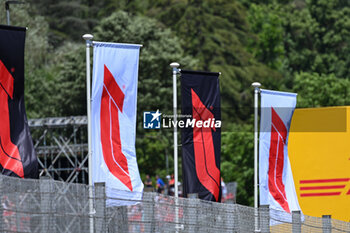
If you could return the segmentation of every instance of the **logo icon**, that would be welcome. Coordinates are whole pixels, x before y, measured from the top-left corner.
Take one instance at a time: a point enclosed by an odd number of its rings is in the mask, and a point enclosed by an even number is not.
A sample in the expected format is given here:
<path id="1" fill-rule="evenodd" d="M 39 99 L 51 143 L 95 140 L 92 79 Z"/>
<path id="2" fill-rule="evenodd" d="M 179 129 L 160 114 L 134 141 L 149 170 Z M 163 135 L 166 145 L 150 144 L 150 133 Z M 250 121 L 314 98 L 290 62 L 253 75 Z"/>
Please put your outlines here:
<path id="1" fill-rule="evenodd" d="M 101 98 L 101 111 L 100 115 L 101 133 L 101 141 L 104 159 L 109 171 L 127 187 L 130 191 L 134 191 L 133 190 L 128 164 L 128 160 L 122 151 L 122 145 L 121 141 L 120 134 L 119 118 L 121 113 L 123 113 L 123 108 L 125 95 L 120 88 L 112 74 L 105 64 L 104 66 L 104 81 L 103 90 Z"/>
<path id="2" fill-rule="evenodd" d="M 286 127 L 284 123 L 273 107 L 271 107 L 272 120 L 271 129 L 271 136 L 269 156 L 269 167 L 268 174 L 269 178 L 268 180 L 269 190 L 274 199 L 275 199 L 286 212 L 290 213 L 290 210 L 283 181 L 284 153 L 284 149 L 286 142 L 288 132 Z"/>
<path id="3" fill-rule="evenodd" d="M 162 113 L 159 112 L 159 110 L 155 111 L 157 112 L 151 111 L 153 112 L 144 112 L 143 125 L 145 130 L 146 129 L 160 129 L 161 123 L 161 117 L 160 117 Z"/>

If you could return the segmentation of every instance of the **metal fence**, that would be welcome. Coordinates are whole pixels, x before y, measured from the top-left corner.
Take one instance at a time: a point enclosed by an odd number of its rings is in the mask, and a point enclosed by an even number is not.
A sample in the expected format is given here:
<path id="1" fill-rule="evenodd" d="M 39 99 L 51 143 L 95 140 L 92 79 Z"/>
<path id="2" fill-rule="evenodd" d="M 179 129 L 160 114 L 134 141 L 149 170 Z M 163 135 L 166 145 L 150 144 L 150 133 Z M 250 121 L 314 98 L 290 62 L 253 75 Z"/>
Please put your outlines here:
<path id="1" fill-rule="evenodd" d="M 350 232 L 350 223 L 324 218 L 301 216 L 297 213 L 290 215 L 263 207 L 257 210 L 253 208 L 236 204 L 227 204 L 208 202 L 196 199 L 175 198 L 154 193 L 140 193 L 141 200 L 125 199 L 126 192 L 122 191 L 106 189 L 104 184 L 95 184 L 94 188 L 82 184 L 68 183 L 46 179 L 37 180 L 19 179 L 0 175 L 0 232 L 92 232 L 90 226 L 94 228 L 93 232 L 221 232 L 253 232 L 257 229 L 261 232 Z M 108 197 L 110 192 L 117 192 L 119 198 L 113 199 Z M 255 219 L 258 219 L 259 226 L 255 226 Z M 90 202 L 93 208 L 88 207 Z"/>

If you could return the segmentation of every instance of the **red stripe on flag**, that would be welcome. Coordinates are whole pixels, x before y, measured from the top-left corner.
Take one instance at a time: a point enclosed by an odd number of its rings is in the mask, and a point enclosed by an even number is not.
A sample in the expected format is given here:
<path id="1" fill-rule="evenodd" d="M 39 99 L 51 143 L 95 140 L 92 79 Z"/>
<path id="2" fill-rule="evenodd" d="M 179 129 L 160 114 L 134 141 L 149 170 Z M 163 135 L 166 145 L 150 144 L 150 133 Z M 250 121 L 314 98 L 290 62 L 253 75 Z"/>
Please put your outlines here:
<path id="1" fill-rule="evenodd" d="M 204 187 L 215 197 L 216 201 L 218 201 L 220 188 L 220 170 L 216 167 L 215 154 L 212 135 L 211 128 L 202 128 L 194 127 L 193 132 L 193 139 L 195 159 L 196 172 L 199 180 Z M 193 119 L 205 121 L 205 120 L 214 118 L 214 116 L 204 105 L 201 101 L 196 93 L 191 88 L 193 110 L 192 108 Z M 215 128 L 212 129 L 215 130 Z"/>
<path id="2" fill-rule="evenodd" d="M 349 191 L 348 190 L 347 195 L 350 195 L 350 188 Z"/>
<path id="3" fill-rule="evenodd" d="M 9 95 L 11 99 L 13 98 L 14 80 L 13 76 L 11 74 L 7 69 L 1 60 L 0 61 L 0 84 L 3 88 L 5 92 Z"/>
<path id="4" fill-rule="evenodd" d="M 112 74 L 108 68 L 104 64 L 104 84 L 107 89 L 108 92 L 112 99 L 118 107 L 121 112 L 123 112 L 123 104 L 125 96 L 124 94 L 117 83 L 116 82 Z"/>
<path id="5" fill-rule="evenodd" d="M 131 191 L 133 190 L 131 181 L 128 169 L 128 163 L 126 158 L 122 151 L 122 145 L 120 137 L 119 114 L 117 106 L 123 108 L 124 95 L 121 91 L 118 85 L 109 71 L 105 65 L 104 82 L 104 86 L 102 95 L 101 100 L 101 111 L 100 115 L 101 133 L 101 141 L 103 153 L 104 160 L 110 172 L 124 184 Z"/>
<path id="6" fill-rule="evenodd" d="M 312 190 L 327 189 L 340 189 L 345 187 L 345 185 L 336 185 L 332 186 L 316 186 L 304 187 L 300 187 L 300 190 Z"/>
<path id="7" fill-rule="evenodd" d="M 311 183 L 320 183 L 335 182 L 346 182 L 350 180 L 350 178 L 338 178 L 336 179 L 325 179 L 309 180 L 300 180 L 300 184 Z"/>
<path id="8" fill-rule="evenodd" d="M 290 213 L 290 211 L 286 196 L 285 187 L 282 179 L 283 175 L 284 159 L 284 148 L 286 140 L 287 134 L 287 130 L 283 122 L 273 108 L 271 108 L 272 123 L 271 128 L 271 138 L 270 145 L 269 158 L 268 181 L 269 191 L 273 197 L 281 206 L 286 212 Z"/>
<path id="9" fill-rule="evenodd" d="M 328 192 L 326 193 L 304 193 L 299 195 L 302 197 L 306 197 L 321 196 L 336 196 L 341 194 L 341 192 Z"/>
<path id="10" fill-rule="evenodd" d="M 0 59 L 0 114 L 1 118 L 0 131 L 0 163 L 4 169 L 10 170 L 20 177 L 24 177 L 23 165 L 21 159 L 17 146 L 11 142 L 10 129 L 10 125 L 8 101 L 8 97 L 13 98 L 14 80 L 13 76 L 9 73 L 7 69 Z"/>

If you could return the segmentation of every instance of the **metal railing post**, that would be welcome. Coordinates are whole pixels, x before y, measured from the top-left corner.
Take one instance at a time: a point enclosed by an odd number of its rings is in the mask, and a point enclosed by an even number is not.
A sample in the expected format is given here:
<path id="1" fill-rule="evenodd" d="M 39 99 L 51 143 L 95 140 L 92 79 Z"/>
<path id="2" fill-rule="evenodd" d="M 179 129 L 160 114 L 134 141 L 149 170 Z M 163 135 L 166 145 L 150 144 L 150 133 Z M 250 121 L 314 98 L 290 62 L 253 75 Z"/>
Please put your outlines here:
<path id="1" fill-rule="evenodd" d="M 40 178 L 40 187 L 41 201 L 40 206 L 41 214 L 40 212 L 41 218 L 41 227 L 40 232 L 56 232 L 54 231 L 57 230 L 52 228 L 53 225 L 51 221 L 51 212 L 52 212 L 56 211 L 52 209 L 52 181 L 49 177 L 45 176 Z"/>
<path id="2" fill-rule="evenodd" d="M 292 232 L 295 233 L 301 233 L 301 211 L 292 211 Z"/>
<path id="3" fill-rule="evenodd" d="M 332 231 L 331 215 L 322 215 L 322 227 L 323 233 L 331 233 Z"/>
<path id="4" fill-rule="evenodd" d="M 187 216 L 184 220 L 187 226 L 187 232 L 192 233 L 198 232 L 196 228 L 198 219 L 197 209 L 200 204 L 198 197 L 198 193 L 189 193 L 187 194 L 188 198 L 188 201 L 186 201 L 187 205 Z"/>
<path id="5" fill-rule="evenodd" d="M 96 213 L 94 218 L 94 226 L 95 232 L 106 232 L 106 192 L 105 183 L 100 182 L 102 183 L 95 183 L 94 185 L 95 197 L 94 195 L 95 203 L 95 209 Z"/>
<path id="6" fill-rule="evenodd" d="M 150 192 L 146 195 L 144 194 L 143 202 L 144 228 L 144 232 L 154 232 L 154 228 L 155 226 L 154 221 L 155 217 L 154 219 L 155 210 L 154 212 L 155 198 L 155 193 L 150 193 Z"/>
<path id="7" fill-rule="evenodd" d="M 260 215 L 260 223 L 261 233 L 269 233 L 270 231 L 270 214 L 269 205 L 261 205 L 259 209 Z"/>

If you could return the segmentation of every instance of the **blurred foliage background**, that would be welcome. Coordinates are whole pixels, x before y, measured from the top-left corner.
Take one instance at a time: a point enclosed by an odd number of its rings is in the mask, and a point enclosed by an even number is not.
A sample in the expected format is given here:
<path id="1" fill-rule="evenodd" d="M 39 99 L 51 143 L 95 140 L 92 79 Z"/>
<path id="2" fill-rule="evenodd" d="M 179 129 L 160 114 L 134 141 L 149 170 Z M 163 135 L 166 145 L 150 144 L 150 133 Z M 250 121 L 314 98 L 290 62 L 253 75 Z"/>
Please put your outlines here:
<path id="1" fill-rule="evenodd" d="M 172 130 L 145 131 L 142 126 L 142 111 L 159 110 L 164 113 L 172 114 L 172 84 L 170 63 L 177 60 L 183 69 L 204 70 L 223 73 L 220 77 L 223 125 L 221 163 L 222 176 L 226 182 L 238 181 L 237 203 L 253 205 L 253 91 L 250 86 L 253 81 L 262 82 L 262 88 L 298 92 L 298 107 L 311 107 L 345 105 L 350 105 L 350 2 L 346 0 L 204 0 L 63 0 L 28 0 L 26 5 L 11 5 L 11 24 L 28 27 L 26 43 L 26 79 L 25 90 L 27 114 L 29 118 L 80 115 L 86 115 L 85 82 L 85 44 L 81 37 L 84 33 L 92 33 L 95 40 L 125 43 L 140 43 L 145 46 L 141 49 L 138 88 L 137 153 L 140 172 L 144 179 L 145 174 L 165 176 L 173 172 L 172 147 Z M 6 24 L 6 11 L 1 11 L 0 22 Z M 166 155 L 169 159 L 169 171 L 166 170 Z"/>

